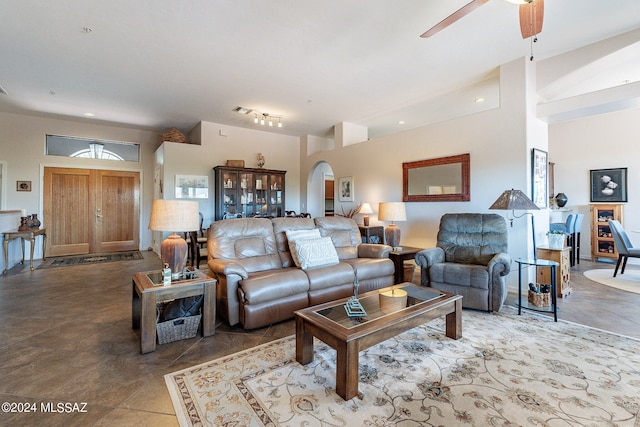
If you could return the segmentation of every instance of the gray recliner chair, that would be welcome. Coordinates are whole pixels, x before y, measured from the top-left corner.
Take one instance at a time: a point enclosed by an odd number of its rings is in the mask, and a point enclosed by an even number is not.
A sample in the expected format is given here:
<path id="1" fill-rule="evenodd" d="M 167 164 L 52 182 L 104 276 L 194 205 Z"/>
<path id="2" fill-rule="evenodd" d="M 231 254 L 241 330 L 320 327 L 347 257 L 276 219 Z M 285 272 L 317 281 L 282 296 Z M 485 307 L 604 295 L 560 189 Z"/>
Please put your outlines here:
<path id="1" fill-rule="evenodd" d="M 508 248 L 508 237 L 505 219 L 501 215 L 493 214 L 460 213 L 462 214 L 446 214 L 441 218 L 436 247 L 423 250 L 416 254 L 415 261 L 421 268 L 421 285 L 427 286 L 463 296 L 462 305 L 466 308 L 490 311 L 499 311 L 504 303 L 508 292 L 505 277 L 510 271 L 511 259 L 507 252 Z"/>

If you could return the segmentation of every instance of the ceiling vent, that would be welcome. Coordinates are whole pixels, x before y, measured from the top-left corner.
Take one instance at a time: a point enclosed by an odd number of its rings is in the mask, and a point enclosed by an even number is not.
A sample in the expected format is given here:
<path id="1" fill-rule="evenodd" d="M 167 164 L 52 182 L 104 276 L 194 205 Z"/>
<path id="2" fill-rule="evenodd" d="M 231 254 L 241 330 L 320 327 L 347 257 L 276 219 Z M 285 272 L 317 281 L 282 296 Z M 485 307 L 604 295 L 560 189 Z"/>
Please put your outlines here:
<path id="1" fill-rule="evenodd" d="M 240 114 L 250 114 L 253 110 L 243 107 L 239 106 L 235 108 L 232 110 Z"/>
<path id="2" fill-rule="evenodd" d="M 8 94 L 5 89 L 1 86 L 0 87 L 0 93 L 7 95 L 8 95 Z"/>

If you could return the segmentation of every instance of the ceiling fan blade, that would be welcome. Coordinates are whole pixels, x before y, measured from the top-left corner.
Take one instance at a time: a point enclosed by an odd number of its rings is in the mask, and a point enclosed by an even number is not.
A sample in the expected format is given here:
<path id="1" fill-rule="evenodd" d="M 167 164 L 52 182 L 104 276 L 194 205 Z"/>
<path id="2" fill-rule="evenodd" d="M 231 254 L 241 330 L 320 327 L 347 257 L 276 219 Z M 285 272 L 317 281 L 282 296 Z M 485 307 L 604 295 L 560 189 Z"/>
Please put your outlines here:
<path id="1" fill-rule="evenodd" d="M 474 0 L 459 9 L 425 32 L 419 37 L 426 38 L 432 36 L 442 30 L 454 23 L 474 10 L 490 0 Z"/>
<path id="2" fill-rule="evenodd" d="M 520 5 L 519 10 L 521 33 L 524 40 L 538 34 L 542 31 L 544 12 L 544 0 L 533 0 L 532 2 Z"/>

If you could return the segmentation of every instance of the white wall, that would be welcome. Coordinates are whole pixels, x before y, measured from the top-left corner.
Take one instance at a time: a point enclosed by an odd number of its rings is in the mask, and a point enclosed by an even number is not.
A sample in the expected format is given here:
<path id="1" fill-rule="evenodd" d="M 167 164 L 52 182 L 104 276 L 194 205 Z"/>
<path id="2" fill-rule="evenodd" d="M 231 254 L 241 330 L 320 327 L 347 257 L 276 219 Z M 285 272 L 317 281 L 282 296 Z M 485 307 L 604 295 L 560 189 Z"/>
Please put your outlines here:
<path id="1" fill-rule="evenodd" d="M 6 180 L 6 209 L 27 209 L 27 213 L 36 213 L 45 226 L 47 221 L 43 216 L 42 172 L 45 166 L 58 167 L 141 171 L 142 211 L 140 216 L 141 230 L 147 230 L 152 192 L 152 175 L 153 153 L 158 145 L 158 133 L 152 131 L 104 124 L 90 119 L 83 121 L 66 120 L 4 113 L 0 113 L 0 161 L 7 161 Z M 140 143 L 140 162 L 120 162 L 104 160 L 69 158 L 45 155 L 45 134 L 51 134 Z M 17 192 L 15 184 L 17 180 L 32 181 L 32 192 Z M 150 234 L 142 232 L 140 245 L 142 249 L 150 246 Z M 41 258 L 42 254 L 38 243 L 34 258 Z M 8 263 L 15 266 L 15 259 Z"/>
<path id="2" fill-rule="evenodd" d="M 527 90 L 523 83 L 532 69 L 523 58 L 501 67 L 501 107 L 491 110 L 347 146 L 337 146 L 332 150 L 312 153 L 302 159 L 301 173 L 304 179 L 318 162 L 325 161 L 330 164 L 337 180 L 344 176 L 352 176 L 354 180 L 355 203 L 336 203 L 336 212 L 345 211 L 361 202 L 369 202 L 376 213 L 370 216 L 372 225 L 380 224 L 376 219 L 378 203 L 385 201 L 402 201 L 402 162 L 412 161 L 466 153 L 470 153 L 471 197 L 470 202 L 427 202 L 406 204 L 408 221 L 397 224 L 402 232 L 401 246 L 434 247 L 441 216 L 446 213 L 459 212 L 492 212 L 507 216 L 510 212 L 487 210 L 504 190 L 516 188 L 530 195 L 530 166 L 532 145 L 547 151 L 546 133 L 541 136 L 539 120 L 526 116 L 530 109 L 528 103 L 536 101 L 527 99 Z M 526 257 L 532 254 L 529 217 L 515 220 L 509 231 L 509 251 L 512 257 Z M 539 240 L 541 244 L 548 221 L 547 211 L 540 211 L 536 214 Z M 509 286 L 517 286 L 517 271 L 509 276 Z"/>
<path id="3" fill-rule="evenodd" d="M 555 193 L 564 192 L 568 197 L 567 208 L 572 209 L 574 213 L 582 213 L 586 215 L 582 230 L 581 258 L 590 258 L 590 226 L 589 215 L 590 193 L 590 170 L 595 169 L 620 168 L 628 168 L 627 186 L 628 192 L 628 202 L 624 207 L 624 225 L 633 243 L 640 246 L 640 216 L 635 214 L 640 211 L 640 153 L 638 147 L 638 135 L 640 135 L 640 109 L 634 109 L 594 116 L 551 125 L 549 127 L 550 149 L 549 147 L 550 161 L 555 162 Z M 638 262 L 630 258 L 629 263 Z"/>

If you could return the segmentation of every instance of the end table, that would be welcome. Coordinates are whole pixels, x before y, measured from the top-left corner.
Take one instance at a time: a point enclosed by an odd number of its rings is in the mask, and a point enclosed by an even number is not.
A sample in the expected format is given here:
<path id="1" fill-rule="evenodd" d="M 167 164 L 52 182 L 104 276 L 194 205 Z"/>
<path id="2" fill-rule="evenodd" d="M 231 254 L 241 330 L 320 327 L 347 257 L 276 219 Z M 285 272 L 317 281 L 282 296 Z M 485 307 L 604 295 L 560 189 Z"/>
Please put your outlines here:
<path id="1" fill-rule="evenodd" d="M 554 261 L 541 259 L 515 259 L 515 261 L 518 265 L 518 314 L 520 315 L 523 308 L 535 311 L 544 312 L 552 312 L 554 316 L 554 321 L 557 322 L 557 313 L 558 309 L 557 305 L 556 272 L 559 263 Z M 522 301 L 522 265 L 540 267 L 546 267 L 550 269 L 551 279 L 551 306 L 547 308 L 538 307 L 528 304 L 528 301 Z"/>
<path id="2" fill-rule="evenodd" d="M 395 270 L 394 275 L 394 280 L 395 284 L 404 283 L 404 260 L 410 260 L 415 259 L 415 255 L 423 249 L 423 248 L 410 247 L 404 246 L 391 251 L 388 257 L 393 261 Z"/>
<path id="3" fill-rule="evenodd" d="M 384 244 L 384 226 L 367 226 L 359 225 L 359 230 L 361 234 L 363 243 L 375 243 Z"/>
<path id="4" fill-rule="evenodd" d="M 215 335 L 216 300 L 216 280 L 208 276 L 199 270 L 193 269 L 191 273 L 193 277 L 181 280 L 174 281 L 168 286 L 163 286 L 161 271 L 140 272 L 133 275 L 132 282 L 132 329 L 140 329 L 141 341 L 141 354 L 156 351 L 156 326 L 157 304 L 175 299 L 203 295 L 202 316 L 202 337 Z"/>

